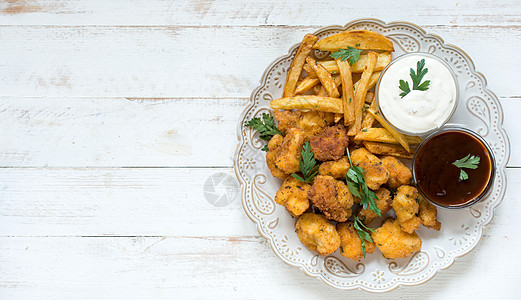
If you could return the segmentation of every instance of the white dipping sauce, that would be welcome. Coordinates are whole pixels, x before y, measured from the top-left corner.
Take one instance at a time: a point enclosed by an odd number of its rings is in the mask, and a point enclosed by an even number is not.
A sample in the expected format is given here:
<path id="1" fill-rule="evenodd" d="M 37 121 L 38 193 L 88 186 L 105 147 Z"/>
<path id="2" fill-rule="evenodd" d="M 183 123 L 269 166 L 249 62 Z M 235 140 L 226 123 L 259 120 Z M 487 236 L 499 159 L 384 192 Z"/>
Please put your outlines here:
<path id="1" fill-rule="evenodd" d="M 410 54 L 391 63 L 381 77 L 377 93 L 379 107 L 381 112 L 387 120 L 396 128 L 409 133 L 415 134 L 421 134 L 440 127 L 446 122 L 452 113 L 454 108 L 457 103 L 457 89 L 455 80 L 451 72 L 446 65 L 436 59 L 426 55 L 418 54 Z M 417 69 L 417 62 L 423 59 L 425 59 L 425 67 L 428 71 L 421 81 L 431 80 L 427 90 L 423 91 L 419 90 L 413 90 L 413 83 L 410 73 L 411 67 L 416 73 Z M 411 90 L 403 99 L 400 95 L 402 91 L 399 87 L 399 80 L 407 81 Z"/>

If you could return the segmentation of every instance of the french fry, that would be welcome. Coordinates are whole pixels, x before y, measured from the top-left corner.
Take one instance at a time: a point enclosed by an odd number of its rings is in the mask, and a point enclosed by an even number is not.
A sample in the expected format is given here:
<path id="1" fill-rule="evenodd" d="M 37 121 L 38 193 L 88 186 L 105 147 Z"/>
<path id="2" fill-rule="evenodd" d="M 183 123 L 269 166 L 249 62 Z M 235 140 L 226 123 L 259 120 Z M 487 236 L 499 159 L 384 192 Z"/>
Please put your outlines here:
<path id="1" fill-rule="evenodd" d="M 338 91 L 337 85 L 335 83 L 332 77 L 326 69 L 321 65 L 319 65 L 317 61 L 311 57 L 307 57 L 306 60 L 307 64 L 308 64 L 312 67 L 323 86 L 330 97 L 338 98 L 340 95 Z"/>
<path id="2" fill-rule="evenodd" d="M 364 50 L 375 50 L 394 51 L 393 44 L 392 42 L 384 36 L 378 33 L 366 30 L 352 30 L 350 31 L 346 31 L 336 34 L 330 36 L 320 40 L 313 46 L 314 49 L 318 49 L 322 51 L 336 51 L 341 48 L 344 49 L 351 47 Z"/>
<path id="3" fill-rule="evenodd" d="M 370 152 L 377 155 L 389 155 L 401 158 L 409 159 L 413 159 L 413 154 L 406 151 L 402 146 L 393 144 L 387 144 L 375 142 L 364 141 L 363 143 L 365 148 Z"/>
<path id="4" fill-rule="evenodd" d="M 373 72 L 381 71 L 390 63 L 391 59 L 391 52 L 382 52 L 378 54 L 377 61 Z M 367 54 L 361 54 L 359 60 L 351 66 L 351 73 L 363 73 L 365 65 L 367 61 Z M 335 60 L 331 60 L 327 61 L 322 61 L 318 63 L 323 65 L 329 73 L 338 72 L 339 68 Z M 308 76 L 310 75 L 308 72 Z"/>
<path id="5" fill-rule="evenodd" d="M 375 95 L 373 92 L 369 91 L 368 91 L 365 98 L 365 103 L 371 104 L 373 102 Z"/>
<path id="6" fill-rule="evenodd" d="M 317 95 L 318 95 L 321 90 L 322 86 L 321 84 L 317 84 L 319 85 L 315 85 L 313 88 L 314 94 Z M 325 88 L 324 91 L 325 95 L 322 96 L 327 96 L 327 93 L 325 92 Z"/>
<path id="7" fill-rule="evenodd" d="M 286 77 L 286 81 L 283 92 L 283 97 L 287 97 L 294 96 L 296 86 L 304 64 L 307 56 L 308 56 L 312 49 L 313 43 L 314 45 L 319 38 L 311 34 L 306 34 L 303 39 L 291 64 Z"/>
<path id="8" fill-rule="evenodd" d="M 378 112 L 370 108 L 366 111 L 370 114 L 386 129 L 388 130 L 390 134 L 396 138 L 401 146 L 408 152 L 411 153 L 410 148 L 408 143 L 403 134 L 400 133 L 394 129 L 383 119 Z"/>
<path id="9" fill-rule="evenodd" d="M 367 88 L 368 90 L 374 87 L 376 84 L 378 80 L 381 73 L 382 72 L 374 72 L 371 76 L 369 80 L 368 86 Z M 360 80 L 354 84 L 354 86 L 355 92 L 358 87 Z"/>
<path id="10" fill-rule="evenodd" d="M 366 114 L 362 122 L 362 131 L 365 129 L 371 128 L 373 126 L 375 119 L 370 113 L 366 113 Z M 372 96 L 370 107 L 373 111 L 376 111 L 377 109 L 376 101 L 375 101 L 373 92 L 372 94 L 371 92 Z M 367 95 L 366 97 L 366 103 L 367 101 Z M 369 96 L 369 91 L 368 94 Z"/>
<path id="11" fill-rule="evenodd" d="M 317 78 L 317 76 L 313 69 L 309 64 L 305 63 L 303 67 L 303 68 L 306 72 L 308 75 L 308 77 L 313 78 Z"/>
<path id="12" fill-rule="evenodd" d="M 376 63 L 376 59 L 377 55 L 375 52 L 368 52 L 368 58 L 366 68 L 361 77 L 358 84 L 354 92 L 354 113 L 355 119 L 353 123 L 350 127 L 348 131 L 348 136 L 355 136 L 361 129 L 363 113 L 363 109 L 366 95 L 368 89 L 370 78 L 373 72 L 374 67 Z"/>
<path id="13" fill-rule="evenodd" d="M 394 144 L 400 144 L 398 140 L 385 128 L 367 128 L 359 132 L 354 138 L 355 141 L 368 141 L 385 143 Z M 412 136 L 404 135 L 405 140 L 407 141 L 409 145 L 417 145 L 422 142 L 422 138 L 416 136 Z"/>
<path id="14" fill-rule="evenodd" d="M 310 110 L 326 112 L 339 113 L 343 113 L 342 101 L 340 98 L 324 97 L 317 96 L 313 95 L 298 95 L 300 96 L 285 97 L 273 100 L 270 103 L 270 107 L 273 109 L 293 109 Z"/>
<path id="15" fill-rule="evenodd" d="M 342 83 L 342 97 L 344 112 L 344 126 L 352 125 L 355 120 L 354 109 L 354 101 L 353 86 L 351 68 L 348 61 L 343 61 L 337 58 L 336 63 L 339 69 Z"/>
<path id="16" fill-rule="evenodd" d="M 320 82 L 318 78 L 310 78 L 309 76 L 305 78 L 297 85 L 297 86 L 294 93 L 296 95 L 302 94 L 306 92 L 312 88 Z"/>

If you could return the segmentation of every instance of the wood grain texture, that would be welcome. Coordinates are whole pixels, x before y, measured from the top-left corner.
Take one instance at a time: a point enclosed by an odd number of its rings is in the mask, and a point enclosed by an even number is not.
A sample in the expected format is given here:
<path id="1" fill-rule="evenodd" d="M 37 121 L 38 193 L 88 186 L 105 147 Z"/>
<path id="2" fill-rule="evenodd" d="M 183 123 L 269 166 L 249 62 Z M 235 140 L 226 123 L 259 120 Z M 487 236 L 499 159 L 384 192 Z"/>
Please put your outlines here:
<path id="1" fill-rule="evenodd" d="M 283 55 L 307 33 L 317 30 L 320 26 L 273 26 L 265 27 L 205 26 L 201 27 L 149 26 L 0 26 L 0 71 L 5 76 L 0 82 L 0 97 L 118 97 L 141 98 L 225 98 L 248 97 L 260 79 L 266 67 L 276 58 Z M 521 27 L 423 26 L 426 31 L 443 37 L 446 42 L 460 47 L 473 58 L 477 70 L 487 76 L 489 87 L 501 97 L 520 96 L 519 88 L 510 82 L 518 75 L 517 70 L 521 69 L 521 61 L 508 55 L 498 55 L 497 45 L 501 45 L 502 53 L 514 53 L 521 48 Z"/>
<path id="2" fill-rule="evenodd" d="M 504 25 L 511 26 L 520 25 L 521 9 L 517 0 L 490 1 L 479 1 L 479 6 L 473 1 L 453 1 L 443 0 L 426 3 L 421 1 L 395 1 L 392 6 L 385 0 L 368 1 L 362 5 L 339 1 L 327 0 L 318 2 L 309 0 L 297 1 L 284 1 L 262 0 L 249 3 L 240 0 L 226 1 L 204 0 L 186 0 L 168 1 L 156 0 L 138 1 L 116 0 L 107 1 L 101 0 L 68 1 L 64 0 L 37 0 L 33 1 L 11 0 L 0 4 L 0 24 L 29 25 L 72 25 L 189 25 L 193 26 L 214 25 L 254 26 L 259 25 L 304 25 L 325 26 L 333 24 L 344 24 L 350 20 L 361 18 L 381 18 L 388 21 L 405 20 L 426 25 L 452 24 L 469 25 Z M 414 13 L 411 13 L 410 7 L 414 7 Z"/>

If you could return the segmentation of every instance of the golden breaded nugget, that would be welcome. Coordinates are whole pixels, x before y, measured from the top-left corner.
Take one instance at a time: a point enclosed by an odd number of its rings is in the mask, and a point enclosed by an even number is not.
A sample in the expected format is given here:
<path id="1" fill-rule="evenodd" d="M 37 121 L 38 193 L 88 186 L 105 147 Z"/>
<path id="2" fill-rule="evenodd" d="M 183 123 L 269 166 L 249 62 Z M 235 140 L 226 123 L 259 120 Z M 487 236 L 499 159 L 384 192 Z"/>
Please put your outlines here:
<path id="1" fill-rule="evenodd" d="M 394 259 L 407 257 L 408 256 L 415 252 L 420 251 L 422 242 L 419 236 L 414 232 L 410 234 L 402 231 L 397 220 L 390 218 L 385 221 L 383 225 L 375 230 L 376 231 L 370 234 L 376 246 L 382 253 L 385 258 Z"/>
<path id="2" fill-rule="evenodd" d="M 304 213 L 297 221 L 295 226 L 297 234 L 301 242 L 309 249 L 321 255 L 328 255 L 336 251 L 340 245 L 340 237 L 334 225 L 332 224 L 322 215 L 310 213 Z"/>
<path id="3" fill-rule="evenodd" d="M 361 260 L 364 256 L 361 247 L 362 242 L 358 234 L 355 229 L 352 220 L 344 223 L 338 223 L 336 227 L 338 232 L 340 236 L 341 242 L 340 247 L 342 255 L 350 259 L 357 261 Z M 372 242 L 365 241 L 365 247 L 366 253 L 373 253 L 375 249 L 375 244 Z"/>
<path id="4" fill-rule="evenodd" d="M 297 128 L 291 128 L 287 130 L 287 131 L 283 141 L 280 147 L 279 153 L 276 160 L 276 165 L 279 169 L 288 174 L 300 171 L 301 150 L 304 143 L 304 130 Z"/>
<path id="5" fill-rule="evenodd" d="M 280 152 L 280 147 L 284 139 L 284 137 L 278 134 L 271 138 L 268 144 L 268 148 L 269 150 L 266 154 L 266 161 L 272 175 L 279 178 L 284 179 L 289 175 L 276 166 L 276 160 Z"/>
<path id="6" fill-rule="evenodd" d="M 375 193 L 378 199 L 375 201 L 377 206 L 380 210 L 382 215 L 388 212 L 391 208 L 392 199 L 391 194 L 389 190 L 385 188 L 381 188 Z M 357 217 L 366 225 L 372 222 L 372 221 L 379 216 L 368 207 L 365 209 L 361 209 Z"/>
<path id="7" fill-rule="evenodd" d="M 346 128 L 342 125 L 338 124 L 335 126 L 327 127 L 323 129 L 320 133 L 311 138 L 310 142 L 311 150 L 314 154 L 315 159 L 320 161 L 337 160 L 344 156 L 349 141 Z"/>
<path id="8" fill-rule="evenodd" d="M 324 128 L 334 124 L 334 114 L 330 113 L 315 111 L 305 111 L 275 110 L 273 114 L 274 119 L 278 121 L 277 127 L 283 134 L 290 128 L 299 128 L 304 130 L 305 141 L 307 141 L 313 136 L 317 134 Z"/>
<path id="9" fill-rule="evenodd" d="M 381 158 L 381 159 L 384 166 L 390 174 L 389 179 L 386 184 L 392 189 L 396 189 L 402 185 L 409 185 L 412 181 L 412 173 L 410 169 L 406 166 L 398 159 L 392 156 L 385 156 Z"/>
<path id="10" fill-rule="evenodd" d="M 437 211 L 436 207 L 420 196 L 419 199 L 419 214 L 418 214 L 422 224 L 426 227 L 431 228 L 437 231 L 439 231 L 441 227 L 441 223 L 436 219 L 437 217 Z"/>
<path id="11" fill-rule="evenodd" d="M 419 205 L 417 201 L 418 195 L 417 189 L 411 186 L 403 185 L 398 188 L 395 196 L 392 203 L 392 207 L 396 213 L 397 219 L 403 231 L 410 233 L 419 228 L 420 220 L 417 216 L 419 209 Z"/>
<path id="12" fill-rule="evenodd" d="M 316 208 L 317 208 L 328 218 L 340 222 L 345 222 L 352 214 L 351 208 L 353 204 L 353 197 L 346 185 L 341 181 L 339 181 L 330 176 L 325 176 L 319 175 L 316 176 L 308 193 L 309 198 Z"/>
<path id="13" fill-rule="evenodd" d="M 307 210 L 310 206 L 308 198 L 308 192 L 310 188 L 310 185 L 300 181 L 296 179 L 291 176 L 288 176 L 277 192 L 275 198 L 275 202 L 285 207 L 291 215 L 295 217 L 299 216 Z"/>
<path id="14" fill-rule="evenodd" d="M 381 160 L 377 157 L 364 148 L 360 148 L 351 152 L 351 160 L 354 165 L 360 167 L 364 170 L 364 177 L 366 181 L 368 187 L 373 190 L 378 190 L 380 186 L 388 181 L 389 176 L 389 172 L 385 169 Z"/>
<path id="15" fill-rule="evenodd" d="M 318 173 L 321 175 L 326 175 L 334 177 L 335 179 L 344 180 L 345 180 L 346 175 L 350 166 L 347 156 L 346 156 L 334 161 L 328 161 L 324 162 L 319 166 Z"/>

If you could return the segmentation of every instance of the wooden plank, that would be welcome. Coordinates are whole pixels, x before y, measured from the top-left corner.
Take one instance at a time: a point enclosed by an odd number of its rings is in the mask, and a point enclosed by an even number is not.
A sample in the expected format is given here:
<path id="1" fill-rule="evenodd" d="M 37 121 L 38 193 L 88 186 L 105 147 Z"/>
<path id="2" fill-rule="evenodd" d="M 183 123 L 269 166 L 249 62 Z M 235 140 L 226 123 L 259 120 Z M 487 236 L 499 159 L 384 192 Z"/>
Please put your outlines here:
<path id="1" fill-rule="evenodd" d="M 19 1 L 5 1 L 0 4 L 0 24 L 32 25 L 36 24 L 127 25 L 242 25 L 318 25 L 343 24 L 352 19 L 372 17 L 380 17 L 390 21 L 407 19 L 412 22 L 434 25 L 442 24 L 489 25 L 520 25 L 521 13 L 517 0 L 500 1 L 482 1 L 477 5 L 470 1 L 453 2 L 448 0 L 431 2 L 427 5 L 415 5 L 414 14 L 410 13 L 410 3 L 397 1 L 391 6 L 384 0 L 373 1 L 354 6 L 347 2 L 328 0 L 319 2 L 306 0 L 296 2 L 286 1 L 265 0 L 248 3 L 238 0 L 221 2 L 207 1 L 178 0 L 173 2 L 157 0 L 137 1 L 114 0 L 66 1 L 53 0 Z M 384 9 L 386 14 L 377 14 Z"/>
<path id="2" fill-rule="evenodd" d="M 7 97 L 0 99 L 0 166 L 39 167 L 102 166 L 109 167 L 144 166 L 148 167 L 159 166 L 200 166 L 231 167 L 233 155 L 237 144 L 236 126 L 238 118 L 248 100 L 235 98 L 210 99 L 188 98 L 166 99 L 87 98 L 17 98 Z"/>
<path id="3" fill-rule="evenodd" d="M 75 298 L 146 299 L 171 298 L 178 295 L 188 295 L 192 299 L 203 299 L 208 297 L 245 299 L 312 298 L 316 295 L 329 299 L 345 299 L 346 292 L 331 288 L 317 280 L 306 276 L 302 271 L 287 265 L 275 255 L 262 237 L 205 238 L 183 237 L 0 237 L 0 296 L 4 299 L 66 299 Z M 511 227 L 521 225 L 516 217 L 514 223 L 487 227 L 485 236 L 476 249 L 469 254 L 459 259 L 449 269 L 440 271 L 432 280 L 418 287 L 404 287 L 392 292 L 393 297 L 411 299 L 420 294 L 426 297 L 446 299 L 472 297 L 478 299 L 493 298 L 510 298 L 521 274 L 521 261 L 516 259 L 521 242 L 521 232 Z M 349 297 L 360 298 L 367 297 L 367 293 L 360 291 L 349 291 Z M 389 294 L 371 295 L 371 299 L 389 299 Z M 492 285 L 493 289 L 483 288 L 483 282 Z"/>
<path id="4" fill-rule="evenodd" d="M 92 98 L 27 98 L 5 97 L 0 100 L 0 167 L 187 167 L 233 167 L 233 156 L 237 143 L 236 126 L 241 113 L 249 100 L 245 98 L 202 99 L 197 98 L 159 99 Z M 521 98 L 501 98 L 505 119 L 503 125 L 510 137 L 511 149 L 521 149 L 521 133 L 518 129 L 517 115 L 521 110 Z M 521 152 L 512 150 L 508 166 L 521 167 Z"/>
<path id="5" fill-rule="evenodd" d="M 243 211 L 237 182 L 231 169 L 208 168 L 102 169 L 10 169 L 0 169 L 0 236 L 184 236 L 201 237 L 224 236 L 228 237 L 245 236 L 258 236 L 256 228 Z M 517 228 L 514 224 L 521 222 L 515 215 L 520 201 L 517 196 L 521 191 L 521 168 L 512 168 L 507 170 L 508 182 L 508 190 L 502 205 L 498 208 L 494 223 L 509 228 L 504 234 L 518 232 Z M 214 195 L 223 196 L 223 202 L 216 204 Z"/>
<path id="6" fill-rule="evenodd" d="M 150 168 L 138 169 L 134 168 L 116 169 L 19 169 L 5 168 L 0 170 L 0 224 L 2 236 L 93 235 L 110 235 L 129 236 L 144 235 L 207 236 L 257 236 L 256 228 L 243 211 L 238 183 L 231 168 Z"/>
<path id="7" fill-rule="evenodd" d="M 248 97 L 257 84 L 266 67 L 276 58 L 286 53 L 291 46 L 299 42 L 304 34 L 316 30 L 320 26 L 273 26 L 256 28 L 217 26 L 213 27 L 137 26 L 0 26 L 0 71 L 3 75 L 0 85 L 0 96 L 27 97 L 96 97 L 173 98 L 194 97 L 205 98 L 225 98 Z M 517 70 L 521 69 L 521 60 L 513 59 L 511 55 L 497 55 L 497 45 L 501 45 L 501 53 L 516 53 L 521 47 L 521 27 L 511 27 L 491 26 L 486 29 L 472 26 L 425 26 L 425 30 L 442 36 L 447 43 L 455 44 L 465 50 L 473 58 L 478 70 L 487 76 L 489 87 L 501 96 L 519 96 L 519 90 L 512 80 L 517 77 Z"/>

